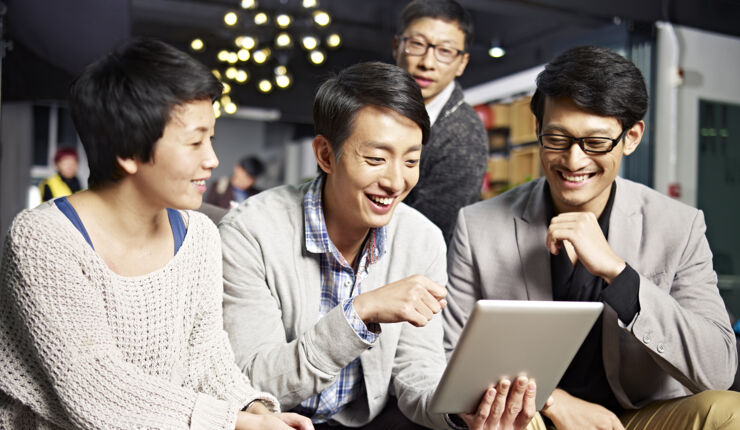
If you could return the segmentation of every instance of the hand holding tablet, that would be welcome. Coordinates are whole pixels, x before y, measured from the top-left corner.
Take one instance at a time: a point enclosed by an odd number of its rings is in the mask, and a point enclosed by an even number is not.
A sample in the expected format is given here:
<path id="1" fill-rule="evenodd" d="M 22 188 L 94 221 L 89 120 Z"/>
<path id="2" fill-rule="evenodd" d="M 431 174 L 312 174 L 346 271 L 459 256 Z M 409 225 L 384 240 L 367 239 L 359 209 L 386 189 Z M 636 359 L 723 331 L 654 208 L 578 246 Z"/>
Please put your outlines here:
<path id="1" fill-rule="evenodd" d="M 603 309 L 603 304 L 599 302 L 575 302 L 478 300 L 465 326 L 431 401 L 430 407 L 432 411 L 440 413 L 463 414 L 478 410 L 481 399 L 489 386 L 505 379 L 511 381 L 522 375 L 537 383 L 535 410 L 541 410 Z"/>

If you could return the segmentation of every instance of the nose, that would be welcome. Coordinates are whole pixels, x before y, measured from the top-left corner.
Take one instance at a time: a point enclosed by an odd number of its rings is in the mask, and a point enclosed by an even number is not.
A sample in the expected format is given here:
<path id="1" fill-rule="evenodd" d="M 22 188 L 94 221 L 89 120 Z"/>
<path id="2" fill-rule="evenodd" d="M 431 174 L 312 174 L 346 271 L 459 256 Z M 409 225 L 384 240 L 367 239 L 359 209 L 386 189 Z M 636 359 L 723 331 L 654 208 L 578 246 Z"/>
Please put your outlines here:
<path id="1" fill-rule="evenodd" d="M 389 163 L 385 170 L 380 182 L 381 187 L 392 194 L 397 194 L 403 190 L 405 182 L 402 163 L 396 162 L 392 163 Z"/>
<path id="2" fill-rule="evenodd" d="M 203 167 L 208 170 L 212 170 L 219 166 L 219 161 L 214 149 L 212 143 L 209 139 L 205 145 L 206 151 L 205 157 L 203 163 Z"/>
<path id="3" fill-rule="evenodd" d="M 566 152 L 565 150 L 565 156 L 567 160 L 569 166 L 574 170 L 576 170 L 584 165 L 588 160 L 589 154 L 585 153 L 581 147 L 578 142 L 574 142 Z"/>
<path id="4" fill-rule="evenodd" d="M 436 63 L 436 60 L 434 56 L 434 47 L 428 46 L 426 51 L 424 55 L 422 55 L 419 64 L 422 67 L 426 69 L 433 69 Z"/>

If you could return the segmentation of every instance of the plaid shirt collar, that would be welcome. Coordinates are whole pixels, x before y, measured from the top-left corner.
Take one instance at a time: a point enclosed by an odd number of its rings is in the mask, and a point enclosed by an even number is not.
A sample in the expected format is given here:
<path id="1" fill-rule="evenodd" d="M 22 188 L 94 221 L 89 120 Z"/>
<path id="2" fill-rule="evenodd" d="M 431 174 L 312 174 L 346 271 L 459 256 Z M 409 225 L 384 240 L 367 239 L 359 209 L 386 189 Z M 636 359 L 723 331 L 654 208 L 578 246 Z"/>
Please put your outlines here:
<path id="1" fill-rule="evenodd" d="M 338 260 L 348 265 L 329 238 L 324 216 L 322 202 L 322 194 L 325 174 L 320 173 L 311 183 L 304 197 L 304 210 L 305 244 L 307 251 L 315 254 L 328 253 L 333 254 Z M 368 265 L 376 262 L 387 252 L 385 247 L 387 226 L 371 229 L 363 254 L 367 254 L 367 261 Z"/>

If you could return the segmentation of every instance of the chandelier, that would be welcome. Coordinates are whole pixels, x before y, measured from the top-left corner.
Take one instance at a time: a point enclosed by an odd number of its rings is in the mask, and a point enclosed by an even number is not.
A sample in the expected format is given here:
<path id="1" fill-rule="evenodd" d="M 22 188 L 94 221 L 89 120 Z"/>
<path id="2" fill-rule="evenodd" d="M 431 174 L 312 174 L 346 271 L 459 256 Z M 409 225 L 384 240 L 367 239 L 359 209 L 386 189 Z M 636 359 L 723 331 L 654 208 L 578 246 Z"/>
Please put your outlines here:
<path id="1" fill-rule="evenodd" d="M 253 82 L 259 92 L 266 94 L 276 90 L 284 90 L 291 87 L 294 78 L 289 68 L 289 62 L 295 56 L 303 56 L 308 63 L 320 67 L 326 60 L 328 50 L 339 48 L 343 40 L 339 33 L 331 30 L 331 15 L 320 8 L 317 0 L 261 0 L 241 0 L 238 6 L 224 12 L 222 25 L 228 30 L 231 40 L 221 41 L 221 46 L 208 47 L 201 37 L 191 40 L 190 47 L 195 52 L 214 55 L 218 65 L 212 72 L 225 85 L 222 98 L 213 104 L 217 117 L 222 113 L 235 114 L 238 108 L 230 96 L 232 87 Z"/>

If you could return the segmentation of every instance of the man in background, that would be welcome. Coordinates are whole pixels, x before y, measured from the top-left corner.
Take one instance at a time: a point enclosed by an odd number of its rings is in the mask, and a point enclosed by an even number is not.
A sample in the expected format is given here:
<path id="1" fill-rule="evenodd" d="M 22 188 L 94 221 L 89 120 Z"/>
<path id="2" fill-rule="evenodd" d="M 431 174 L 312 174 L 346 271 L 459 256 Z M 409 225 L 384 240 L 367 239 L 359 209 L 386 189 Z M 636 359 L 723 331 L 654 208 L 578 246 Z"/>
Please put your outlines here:
<path id="1" fill-rule="evenodd" d="M 43 180 L 39 185 L 39 191 L 41 195 L 42 203 L 57 197 L 68 196 L 82 189 L 80 183 L 76 176 L 79 165 L 78 154 L 74 148 L 59 148 L 54 155 L 54 162 L 57 173 Z"/>
<path id="2" fill-rule="evenodd" d="M 227 209 L 229 209 L 236 206 L 251 196 L 261 191 L 253 186 L 264 170 L 264 165 L 257 157 L 251 156 L 246 156 L 239 161 L 234 167 L 233 172 L 231 177 L 221 177 L 212 185 L 205 202 Z"/>
<path id="3" fill-rule="evenodd" d="M 421 160 L 419 181 L 404 202 L 417 209 L 441 229 L 447 244 L 452 236 L 457 214 L 460 208 L 479 200 L 482 181 L 487 165 L 487 134 L 482 123 L 472 107 L 464 102 L 462 90 L 455 78 L 462 75 L 469 60 L 469 52 L 473 38 L 473 24 L 469 13 L 453 0 L 414 0 L 405 7 L 400 18 L 398 32 L 393 43 L 393 55 L 397 64 L 411 74 L 421 90 L 425 105 L 430 118 L 431 132 Z"/>

